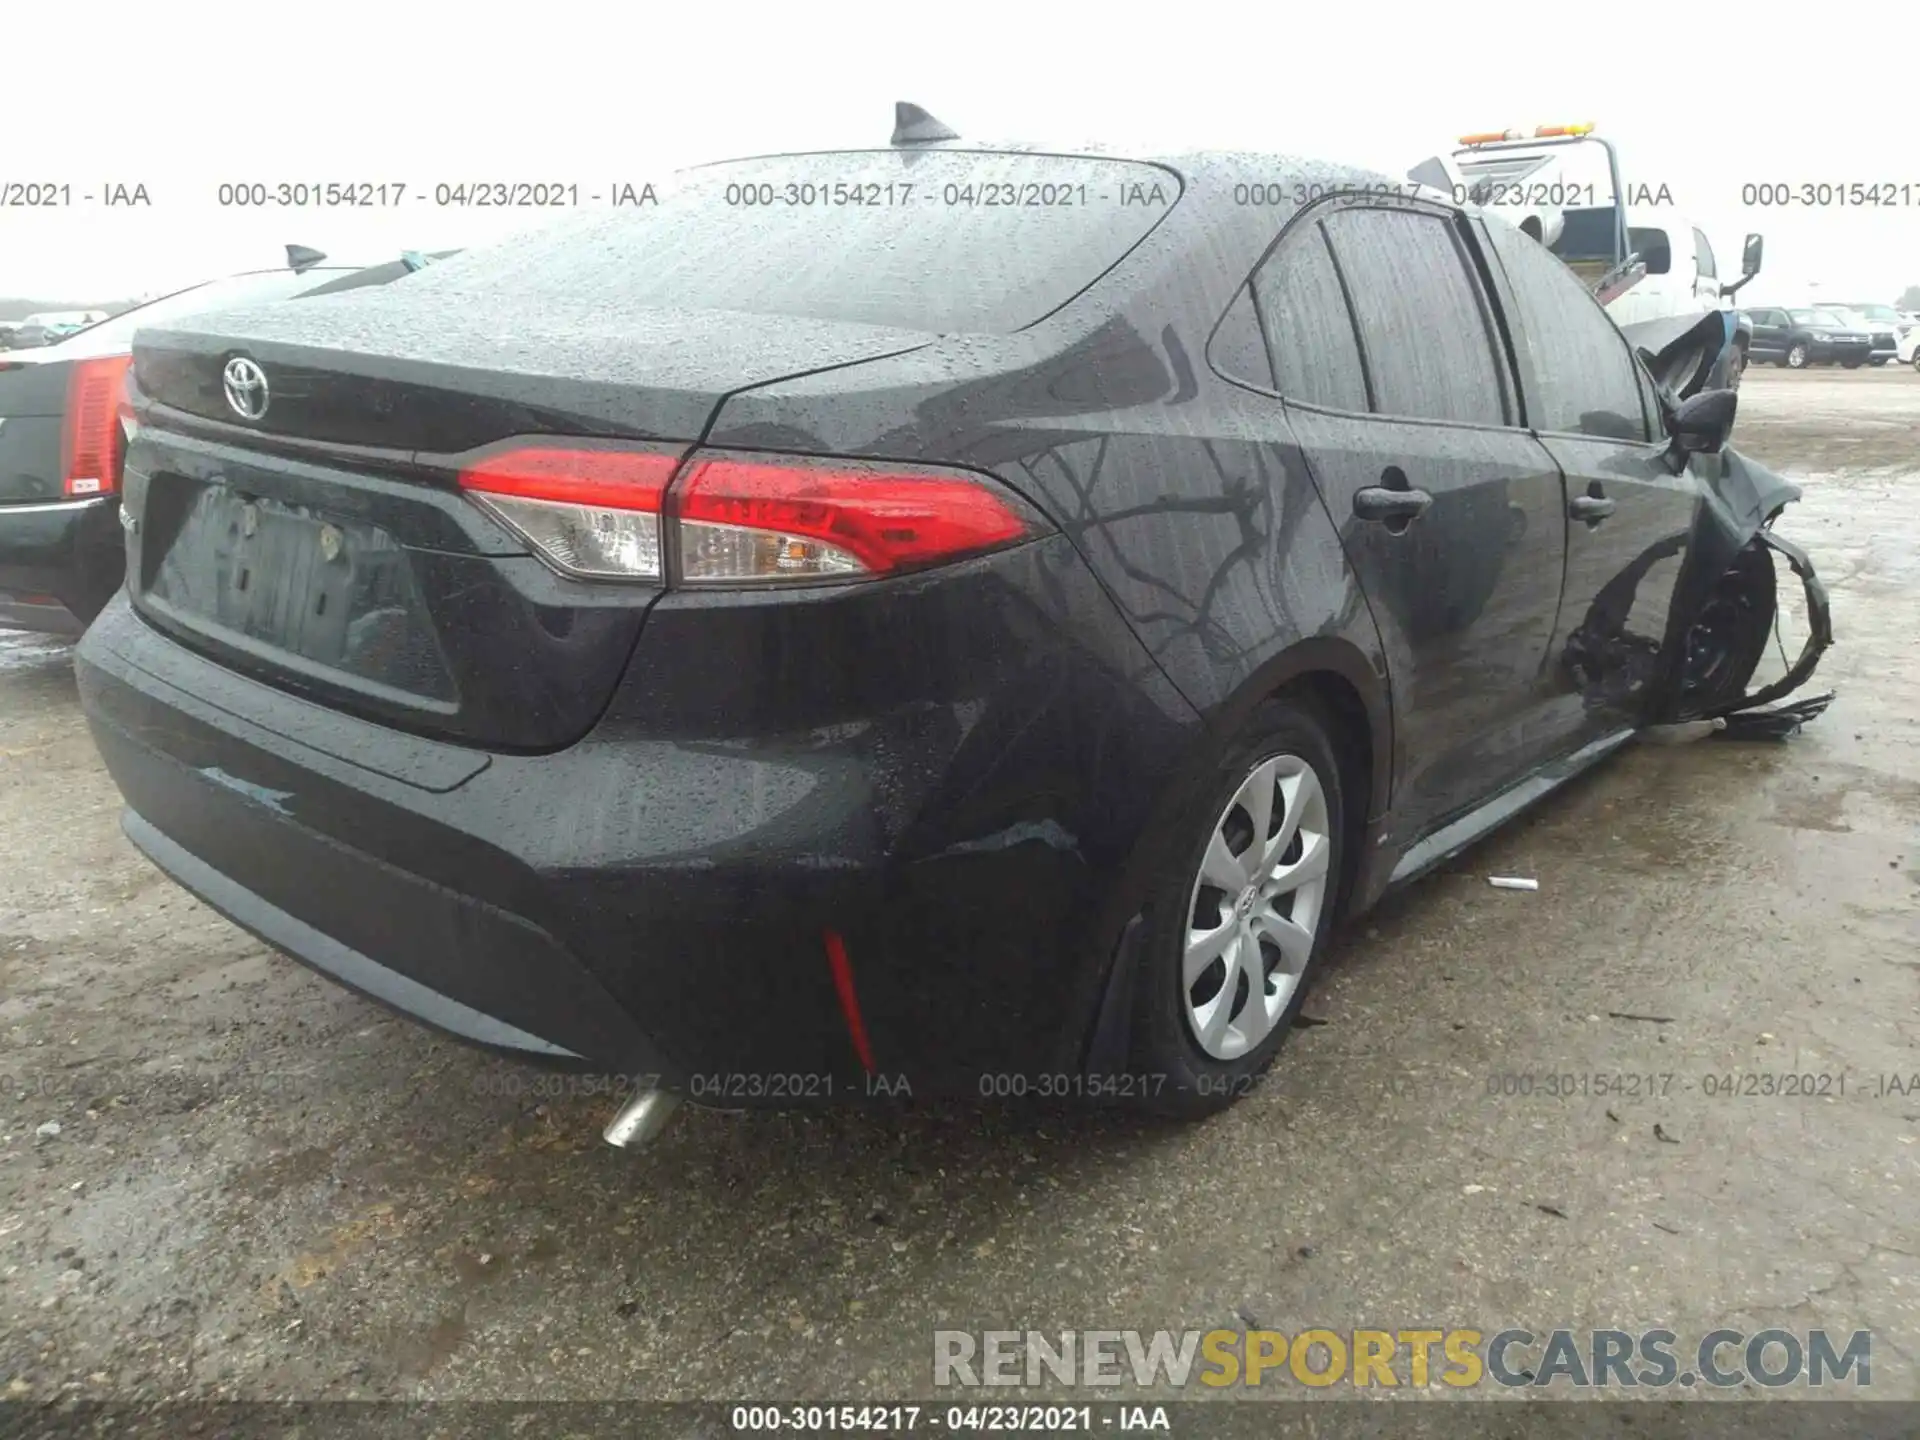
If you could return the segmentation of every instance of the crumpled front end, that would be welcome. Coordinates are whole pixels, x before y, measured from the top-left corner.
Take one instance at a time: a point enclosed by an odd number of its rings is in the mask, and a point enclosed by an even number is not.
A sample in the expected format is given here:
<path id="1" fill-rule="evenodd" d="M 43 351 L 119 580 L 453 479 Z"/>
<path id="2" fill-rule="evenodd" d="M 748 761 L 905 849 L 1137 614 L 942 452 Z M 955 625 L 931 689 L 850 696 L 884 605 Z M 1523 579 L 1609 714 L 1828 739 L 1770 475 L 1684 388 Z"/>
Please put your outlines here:
<path id="1" fill-rule="evenodd" d="M 1658 383 L 1681 401 L 1708 390 L 1737 389 L 1752 330 L 1751 320 L 1737 311 L 1717 309 L 1639 322 L 1619 327 Z"/>
<path id="2" fill-rule="evenodd" d="M 1798 690 L 1811 677 L 1833 640 L 1829 596 L 1805 550 L 1774 531 L 1776 519 L 1803 492 L 1768 468 L 1730 448 L 1715 456 L 1695 456 L 1695 470 L 1707 484 L 1673 611 L 1680 628 L 1657 722 L 1670 723 L 1726 718 L 1728 728 L 1754 734 L 1789 733 L 1827 707 L 1831 693 L 1776 711 L 1762 710 Z M 1754 685 L 1771 642 L 1779 642 L 1783 604 L 1779 589 L 1781 563 L 1803 588 L 1805 632 L 1797 656 L 1787 661 L 1779 677 Z"/>

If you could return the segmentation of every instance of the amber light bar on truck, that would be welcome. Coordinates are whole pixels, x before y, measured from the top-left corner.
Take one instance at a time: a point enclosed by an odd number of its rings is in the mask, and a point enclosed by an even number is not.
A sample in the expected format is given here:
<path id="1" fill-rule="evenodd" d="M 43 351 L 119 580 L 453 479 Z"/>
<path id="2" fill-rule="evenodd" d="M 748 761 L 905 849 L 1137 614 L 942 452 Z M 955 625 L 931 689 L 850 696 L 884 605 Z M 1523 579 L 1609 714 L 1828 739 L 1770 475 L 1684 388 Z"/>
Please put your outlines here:
<path id="1" fill-rule="evenodd" d="M 1591 123 L 1534 127 L 1533 131 L 1517 128 L 1494 132 L 1479 132 L 1459 137 L 1459 144 L 1468 147 L 1490 144 L 1539 139 L 1580 137 L 1593 133 L 1595 125 Z"/>
<path id="2" fill-rule="evenodd" d="M 459 485 L 470 498 L 529 543 L 548 565 L 574 578 L 684 583 L 701 586 L 860 580 L 911 572 L 1015 544 L 1051 529 L 1022 499 L 986 475 L 966 470 L 744 452 L 696 450 L 682 458 L 681 448 L 543 437 L 505 444 L 470 460 L 459 472 Z"/>

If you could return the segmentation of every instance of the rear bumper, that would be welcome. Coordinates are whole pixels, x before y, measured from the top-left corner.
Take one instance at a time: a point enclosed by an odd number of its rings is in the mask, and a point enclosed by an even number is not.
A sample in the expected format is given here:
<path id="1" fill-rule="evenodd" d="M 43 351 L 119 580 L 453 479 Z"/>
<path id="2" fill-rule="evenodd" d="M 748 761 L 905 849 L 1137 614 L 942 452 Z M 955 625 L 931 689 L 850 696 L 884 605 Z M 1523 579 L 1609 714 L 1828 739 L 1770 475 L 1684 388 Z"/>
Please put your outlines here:
<path id="1" fill-rule="evenodd" d="M 862 711 L 827 715 L 847 694 L 796 679 L 781 723 L 753 725 L 738 646 L 777 653 L 757 601 L 649 620 L 627 684 L 587 740 L 551 755 L 502 755 L 420 738 L 310 704 L 216 665 L 159 634 L 118 598 L 87 633 L 75 660 L 83 704 L 100 750 L 128 805 L 127 835 L 168 875 L 265 941 L 346 985 L 466 1041 L 550 1064 L 659 1077 L 669 1088 L 734 1105 L 857 1096 L 871 1089 L 823 937 L 843 936 L 873 1070 L 923 1091 L 978 1094 L 984 1073 L 1055 1073 L 1078 1061 L 1121 917 L 1112 912 L 1114 882 L 1197 722 L 1115 621 L 1093 643 L 1035 602 L 1106 605 L 1063 547 L 1041 543 L 978 565 L 968 585 L 973 624 L 989 632 L 1018 611 L 1025 622 L 958 657 L 935 691 L 869 694 Z M 862 644 L 883 653 L 892 641 L 879 612 Z M 712 719 L 716 702 L 744 719 L 731 727 Z M 901 611 L 900 598 L 858 601 Z"/>
<path id="2" fill-rule="evenodd" d="M 119 587 L 124 579 L 124 545 L 118 521 L 118 501 L 111 496 L 83 500 L 0 504 L 0 624 L 78 636 Z"/>

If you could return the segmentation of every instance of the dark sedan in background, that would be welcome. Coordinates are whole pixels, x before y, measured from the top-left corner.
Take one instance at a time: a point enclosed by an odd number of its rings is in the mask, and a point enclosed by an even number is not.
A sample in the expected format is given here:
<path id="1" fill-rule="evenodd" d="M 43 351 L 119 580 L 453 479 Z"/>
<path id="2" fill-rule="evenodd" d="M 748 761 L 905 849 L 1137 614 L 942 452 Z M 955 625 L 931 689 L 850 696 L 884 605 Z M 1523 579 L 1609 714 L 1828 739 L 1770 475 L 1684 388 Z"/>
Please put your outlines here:
<path id="1" fill-rule="evenodd" d="M 1750 308 L 1745 311 L 1752 321 L 1753 331 L 1749 355 L 1750 362 L 1769 361 L 1788 368 L 1802 368 L 1814 364 L 1838 364 L 1851 369 L 1867 363 L 1872 353 L 1872 338 L 1867 331 L 1826 310 L 1814 308 Z"/>
<path id="2" fill-rule="evenodd" d="M 60 334 L 39 322 L 15 322 L 0 328 L 0 351 L 28 350 L 50 345 L 62 338 Z"/>
<path id="3" fill-rule="evenodd" d="M 1736 397 L 1663 393 L 1584 285 L 1512 226 L 1359 172 L 1245 154 L 1134 159 L 969 145 L 907 106 L 891 148 L 737 161 L 696 170 L 657 208 L 596 213 L 459 258 L 386 289 L 143 330 L 130 389 L 139 424 L 126 462 L 129 580 L 78 647 L 80 696 L 138 847 L 164 871 L 252 932 L 330 977 L 461 1038 L 535 1060 L 631 1075 L 728 1107 L 929 1092 L 1106 1096 L 1192 1113 L 1240 1097 L 1286 1038 L 1335 919 L 1425 871 L 1655 721 L 1738 710 L 1773 617 L 1772 518 L 1799 492 L 1724 446 Z M 1305 208 L 1246 205 L 1246 194 L 1326 196 Z"/>
<path id="4" fill-rule="evenodd" d="M 241 274 L 197 285 L 142 305 L 43 348 L 0 354 L 0 625 L 78 635 L 122 584 L 125 554 L 118 500 L 129 420 L 120 401 L 133 337 L 138 328 L 174 321 L 190 314 L 384 283 L 408 272 L 407 262 L 369 269 L 311 264 Z"/>

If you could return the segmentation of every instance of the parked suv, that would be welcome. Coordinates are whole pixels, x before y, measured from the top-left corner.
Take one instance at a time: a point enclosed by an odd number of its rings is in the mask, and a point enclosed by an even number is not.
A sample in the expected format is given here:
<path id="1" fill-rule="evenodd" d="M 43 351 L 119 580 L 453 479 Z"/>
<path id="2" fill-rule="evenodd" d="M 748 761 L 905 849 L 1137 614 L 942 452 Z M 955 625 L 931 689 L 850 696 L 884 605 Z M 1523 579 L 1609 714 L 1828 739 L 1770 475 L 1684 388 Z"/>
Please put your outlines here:
<path id="1" fill-rule="evenodd" d="M 1825 309 L 1803 308 L 1750 308 L 1745 312 L 1753 322 L 1750 355 L 1752 361 L 1770 361 L 1788 368 L 1802 368 L 1814 364 L 1837 363 L 1849 369 L 1864 365 L 1871 356 L 1871 339 L 1866 330 Z"/>
<path id="2" fill-rule="evenodd" d="M 78 647 L 81 698 L 141 851 L 209 904 L 320 972 L 463 1039 L 548 1063 L 659 1077 L 670 1091 L 766 1105 L 898 1091 L 976 1095 L 1052 1075 L 1068 1090 L 1194 1113 L 1242 1095 L 1286 1038 L 1336 918 L 1420 874 L 1653 722 L 1738 708 L 1773 621 L 1770 519 L 1799 492 L 1724 446 L 1735 397 L 1714 391 L 1675 406 L 1573 274 L 1518 230 L 1361 172 L 1232 154 L 1140 159 L 976 147 L 906 115 L 891 148 L 734 161 L 693 171 L 654 208 L 585 214 L 373 291 L 145 329 L 135 347 L 127 584 Z M 792 189 L 861 197 L 843 206 L 752 204 Z"/>
<path id="3" fill-rule="evenodd" d="M 1869 335 L 1870 348 L 1868 364 L 1881 366 L 1896 358 L 1899 340 L 1907 325 L 1889 305 L 1845 305 L 1823 304 L 1820 308 L 1841 317 L 1850 327 L 1865 331 Z"/>

